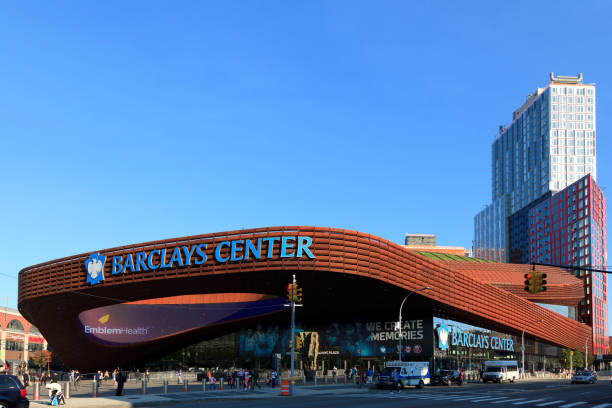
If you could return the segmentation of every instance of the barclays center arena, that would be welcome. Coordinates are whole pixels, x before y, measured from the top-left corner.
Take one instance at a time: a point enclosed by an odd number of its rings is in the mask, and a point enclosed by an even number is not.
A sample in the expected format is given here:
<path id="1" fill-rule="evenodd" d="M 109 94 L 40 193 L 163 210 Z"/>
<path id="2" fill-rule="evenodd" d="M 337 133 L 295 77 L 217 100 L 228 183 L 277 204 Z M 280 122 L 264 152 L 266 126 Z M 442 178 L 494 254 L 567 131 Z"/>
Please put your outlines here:
<path id="1" fill-rule="evenodd" d="M 241 367 L 270 368 L 277 361 L 284 367 L 290 364 L 290 342 L 296 341 L 298 367 L 306 371 L 353 366 L 380 366 L 387 360 L 396 360 L 400 352 L 403 360 L 430 361 L 434 368 L 479 369 L 485 359 L 521 359 L 521 336 L 524 332 L 526 370 L 549 370 L 560 365 L 563 349 L 584 350 L 592 340 L 590 327 L 541 305 L 575 306 L 585 296 L 581 281 L 561 268 L 537 267 L 548 275 L 548 291 L 534 294 L 524 291 L 524 275 L 532 265 L 484 262 L 462 257 L 436 258 L 401 246 L 380 237 L 356 231 L 320 227 L 286 226 L 222 232 L 142 243 L 75 255 L 24 268 L 19 275 L 19 310 L 42 334 L 66 367 L 87 371 L 118 366 L 128 367 L 161 366 L 172 363 L 187 367 Z M 294 274 L 303 294 L 303 305 L 296 310 L 296 339 L 290 339 L 290 315 L 285 294 Z M 396 327 L 400 305 L 404 299 L 401 332 Z"/>

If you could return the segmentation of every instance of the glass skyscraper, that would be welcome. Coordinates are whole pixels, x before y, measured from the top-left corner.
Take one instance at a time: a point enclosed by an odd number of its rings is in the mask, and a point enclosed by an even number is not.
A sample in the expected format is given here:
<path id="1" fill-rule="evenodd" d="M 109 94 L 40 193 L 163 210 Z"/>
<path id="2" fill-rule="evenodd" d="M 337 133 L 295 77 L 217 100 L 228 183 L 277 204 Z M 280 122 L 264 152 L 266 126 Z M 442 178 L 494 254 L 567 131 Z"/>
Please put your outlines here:
<path id="1" fill-rule="evenodd" d="M 502 128 L 492 144 L 492 203 L 475 216 L 474 257 L 504 262 L 527 263 L 533 262 L 604 269 L 607 261 L 605 199 L 596 182 L 596 150 L 595 85 L 582 83 L 582 74 L 576 77 L 554 76 L 551 72 L 549 84 L 529 95 L 525 103 L 513 112 L 512 123 Z M 567 269 L 585 281 L 585 297 L 576 308 L 569 308 L 568 315 L 593 327 L 593 353 L 608 354 L 607 321 L 607 277 L 603 274 Z"/>
<path id="2" fill-rule="evenodd" d="M 504 262 L 510 261 L 510 232 L 508 218 L 545 194 L 558 192 L 588 173 L 596 180 L 596 166 L 595 85 L 582 83 L 582 74 L 577 77 L 555 76 L 551 72 L 549 84 L 529 95 L 525 103 L 513 112 L 513 120 L 508 126 L 502 127 L 492 146 L 492 203 L 475 216 L 474 256 Z"/>

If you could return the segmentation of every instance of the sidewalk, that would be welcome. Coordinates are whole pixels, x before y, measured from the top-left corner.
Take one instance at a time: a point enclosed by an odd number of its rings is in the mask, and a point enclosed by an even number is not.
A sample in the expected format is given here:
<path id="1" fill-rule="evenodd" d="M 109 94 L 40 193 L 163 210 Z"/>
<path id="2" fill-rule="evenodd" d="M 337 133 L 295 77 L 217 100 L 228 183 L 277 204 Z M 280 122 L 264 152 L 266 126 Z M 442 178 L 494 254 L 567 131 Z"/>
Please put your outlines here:
<path id="1" fill-rule="evenodd" d="M 120 397 L 106 395 L 95 398 L 83 395 L 78 395 L 67 400 L 66 407 L 75 408 L 127 408 L 147 406 L 179 404 L 187 402 L 191 403 L 208 401 L 229 400 L 253 400 L 280 397 L 280 387 L 272 388 L 263 386 L 261 390 L 251 391 L 239 391 L 232 389 L 209 391 L 174 392 L 165 394 L 158 394 L 140 395 L 131 393 Z M 349 389 L 353 392 L 369 392 L 367 387 L 359 389 L 353 384 L 331 384 L 329 385 L 296 385 L 296 396 L 308 396 L 320 394 L 341 393 L 345 392 Z M 47 394 L 43 393 L 40 401 L 33 401 L 29 393 L 31 407 L 36 408 L 49 406 Z M 192 389 L 199 388 L 200 384 L 194 384 Z"/>

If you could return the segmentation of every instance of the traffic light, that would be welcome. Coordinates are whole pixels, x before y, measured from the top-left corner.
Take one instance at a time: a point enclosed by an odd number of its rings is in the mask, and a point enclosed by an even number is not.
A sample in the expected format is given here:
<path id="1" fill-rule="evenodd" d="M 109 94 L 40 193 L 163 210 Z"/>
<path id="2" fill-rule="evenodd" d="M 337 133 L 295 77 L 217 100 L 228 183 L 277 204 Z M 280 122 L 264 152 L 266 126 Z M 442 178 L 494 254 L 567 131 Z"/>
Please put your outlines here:
<path id="1" fill-rule="evenodd" d="M 296 286 L 294 290 L 294 298 L 296 303 L 301 303 L 302 301 L 302 289 Z"/>
<path id="2" fill-rule="evenodd" d="M 287 299 L 291 302 L 293 302 L 295 299 L 297 285 L 292 283 L 287 285 Z"/>
<path id="3" fill-rule="evenodd" d="M 524 290 L 528 292 L 532 293 L 532 286 L 533 276 L 529 273 L 527 273 L 525 274 L 524 275 L 525 280 L 524 285 L 525 285 Z"/>
<path id="4" fill-rule="evenodd" d="M 301 350 L 301 349 L 303 346 L 303 338 L 299 335 L 297 335 L 295 339 L 295 350 Z"/>
<path id="5" fill-rule="evenodd" d="M 544 292 L 547 290 L 546 286 L 547 282 L 546 280 L 547 274 L 545 273 L 537 273 L 536 278 L 536 291 L 539 292 Z"/>

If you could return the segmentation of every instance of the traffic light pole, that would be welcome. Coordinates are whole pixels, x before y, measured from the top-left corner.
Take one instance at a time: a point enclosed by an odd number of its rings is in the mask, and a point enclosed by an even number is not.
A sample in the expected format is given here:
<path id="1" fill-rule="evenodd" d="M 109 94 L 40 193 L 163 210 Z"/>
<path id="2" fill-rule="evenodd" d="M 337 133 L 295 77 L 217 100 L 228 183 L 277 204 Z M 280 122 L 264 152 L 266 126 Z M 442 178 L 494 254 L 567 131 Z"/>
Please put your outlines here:
<path id="1" fill-rule="evenodd" d="M 295 387 L 295 382 L 294 378 L 295 370 L 295 296 L 292 296 L 291 303 L 291 340 L 292 338 L 291 345 L 291 368 L 290 391 L 290 395 L 294 395 Z M 294 273 L 292 283 L 295 284 L 296 282 L 295 274 Z"/>

